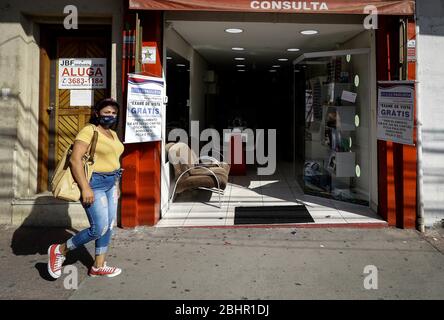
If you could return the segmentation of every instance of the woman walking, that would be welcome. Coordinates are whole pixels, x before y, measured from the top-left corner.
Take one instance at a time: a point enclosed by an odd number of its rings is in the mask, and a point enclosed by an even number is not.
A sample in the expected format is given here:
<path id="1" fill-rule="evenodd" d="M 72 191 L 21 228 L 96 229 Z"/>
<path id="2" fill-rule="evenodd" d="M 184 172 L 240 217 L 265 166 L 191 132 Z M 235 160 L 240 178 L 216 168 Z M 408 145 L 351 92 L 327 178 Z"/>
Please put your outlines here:
<path id="1" fill-rule="evenodd" d="M 106 266 L 105 257 L 111 239 L 113 226 L 116 220 L 118 199 L 120 194 L 119 189 L 119 183 L 122 171 L 120 167 L 120 157 L 123 152 L 124 148 L 115 131 L 111 130 L 117 122 L 119 107 L 118 103 L 112 99 L 104 99 L 96 104 L 89 125 L 85 126 L 76 136 L 70 162 L 72 173 L 81 191 L 81 201 L 89 221 L 90 227 L 76 234 L 65 243 L 51 245 L 48 250 L 48 272 L 54 279 L 61 276 L 61 269 L 66 257 L 67 252 L 94 240 L 95 244 L 95 261 L 89 272 L 89 276 L 101 276 L 114 277 L 121 273 L 121 268 Z M 93 166 L 93 173 L 89 184 L 86 178 L 82 162 L 82 157 L 87 151 L 95 130 L 99 131 L 95 154 L 96 161 Z"/>

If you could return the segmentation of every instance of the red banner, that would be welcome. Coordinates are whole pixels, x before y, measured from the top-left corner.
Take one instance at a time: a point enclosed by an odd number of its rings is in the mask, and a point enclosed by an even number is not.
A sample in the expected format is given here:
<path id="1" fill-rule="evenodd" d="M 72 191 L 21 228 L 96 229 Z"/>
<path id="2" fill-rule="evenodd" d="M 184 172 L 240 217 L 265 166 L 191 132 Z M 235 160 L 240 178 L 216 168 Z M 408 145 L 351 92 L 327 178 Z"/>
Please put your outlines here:
<path id="1" fill-rule="evenodd" d="M 294 1 L 284 0 L 280 1 L 262 0 L 258 1 L 254 0 L 129 0 L 129 9 L 156 10 L 198 11 L 220 11 L 243 12 L 306 13 L 330 13 L 353 14 L 370 14 L 369 10 L 377 9 L 377 14 L 390 15 L 413 15 L 415 11 L 415 0 L 409 0 L 340 0 Z"/>

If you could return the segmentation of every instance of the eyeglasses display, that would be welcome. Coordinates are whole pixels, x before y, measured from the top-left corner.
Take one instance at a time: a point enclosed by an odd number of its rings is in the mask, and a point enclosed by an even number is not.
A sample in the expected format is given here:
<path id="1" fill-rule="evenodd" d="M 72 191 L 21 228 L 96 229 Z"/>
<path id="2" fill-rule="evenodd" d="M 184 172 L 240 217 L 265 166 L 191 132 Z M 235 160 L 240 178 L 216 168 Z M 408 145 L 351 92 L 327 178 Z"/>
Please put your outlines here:
<path id="1" fill-rule="evenodd" d="M 302 177 L 305 193 L 368 206 L 369 202 L 369 176 L 370 168 L 369 145 L 369 120 L 370 114 L 369 87 L 366 81 L 368 73 L 368 54 L 363 54 L 350 55 L 315 58 L 306 58 L 294 67 L 304 70 L 305 82 L 305 132 L 304 163 Z M 356 86 L 356 79 L 360 79 L 360 83 Z"/>

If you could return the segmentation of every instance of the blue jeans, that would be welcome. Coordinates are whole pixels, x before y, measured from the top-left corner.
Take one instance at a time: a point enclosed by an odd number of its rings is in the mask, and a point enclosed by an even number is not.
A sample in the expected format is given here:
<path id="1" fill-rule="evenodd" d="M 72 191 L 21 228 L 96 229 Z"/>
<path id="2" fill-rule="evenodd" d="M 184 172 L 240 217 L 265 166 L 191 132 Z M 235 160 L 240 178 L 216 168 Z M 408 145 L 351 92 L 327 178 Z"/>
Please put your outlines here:
<path id="1" fill-rule="evenodd" d="M 90 181 L 90 186 L 94 193 L 94 201 L 90 206 L 83 205 L 87 215 L 90 224 L 90 228 L 81 231 L 67 241 L 67 249 L 72 250 L 95 239 L 95 255 L 106 254 L 111 238 L 113 225 L 116 219 L 117 214 L 118 196 L 117 184 L 123 171 L 119 169 L 108 173 L 98 173 L 94 172 Z"/>

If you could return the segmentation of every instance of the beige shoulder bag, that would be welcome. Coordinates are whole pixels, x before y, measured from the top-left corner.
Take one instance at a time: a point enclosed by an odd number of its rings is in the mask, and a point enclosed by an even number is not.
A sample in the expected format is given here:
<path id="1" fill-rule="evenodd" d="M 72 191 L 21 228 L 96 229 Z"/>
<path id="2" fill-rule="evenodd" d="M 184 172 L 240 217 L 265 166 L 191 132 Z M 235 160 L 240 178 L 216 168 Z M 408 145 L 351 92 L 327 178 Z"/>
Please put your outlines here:
<path id="1" fill-rule="evenodd" d="M 70 167 L 70 159 L 73 149 L 74 144 L 71 144 L 67 149 L 55 170 L 51 183 L 51 190 L 54 197 L 60 199 L 71 201 L 79 201 L 81 195 L 80 190 L 72 174 Z M 88 150 L 85 154 L 82 159 L 86 177 L 88 182 L 90 181 L 93 172 L 92 167 L 94 163 L 94 157 L 98 136 L 98 132 L 96 126 L 94 126 L 94 133 L 91 141 L 89 145 Z"/>

